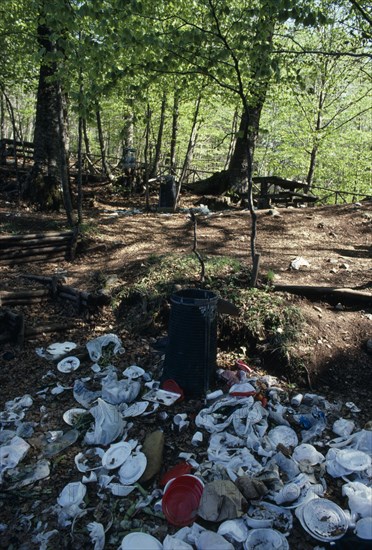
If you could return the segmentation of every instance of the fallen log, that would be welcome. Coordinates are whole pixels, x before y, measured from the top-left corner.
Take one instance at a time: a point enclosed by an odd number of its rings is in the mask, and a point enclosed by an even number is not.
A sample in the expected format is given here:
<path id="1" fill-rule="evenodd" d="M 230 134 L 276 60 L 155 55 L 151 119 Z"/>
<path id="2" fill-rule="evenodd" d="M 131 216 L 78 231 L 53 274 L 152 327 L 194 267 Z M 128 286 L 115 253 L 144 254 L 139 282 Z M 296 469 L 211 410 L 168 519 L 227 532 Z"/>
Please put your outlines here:
<path id="1" fill-rule="evenodd" d="M 40 303 L 45 302 L 47 298 L 45 297 L 34 297 L 36 298 L 19 299 L 15 299 L 4 303 L 1 305 L 7 306 L 11 306 L 28 305 Z"/>
<path id="2" fill-rule="evenodd" d="M 25 299 L 30 299 L 50 296 L 50 290 L 46 289 L 40 289 L 36 290 L 31 290 L 9 291 L 0 291 L 0 304 L 10 302 L 14 300 Z"/>
<path id="3" fill-rule="evenodd" d="M 69 231 L 55 232 L 50 232 L 27 234 L 10 235 L 4 236 L 0 236 L 0 248 L 3 244 L 10 243 L 14 243 L 22 241 L 35 240 L 33 239 L 42 240 L 47 240 L 52 238 L 61 237 L 68 239 L 73 237 L 73 233 L 70 229 Z"/>
<path id="4" fill-rule="evenodd" d="M 59 292 L 58 295 L 58 297 L 69 301 L 75 302 L 79 302 L 79 298 L 78 294 L 73 294 L 61 292 Z"/>
<path id="5" fill-rule="evenodd" d="M 0 255 L 0 260 L 9 260 L 27 257 L 42 254 L 50 254 L 50 255 L 62 252 L 67 253 L 67 248 L 66 244 L 54 245 L 49 246 L 49 244 L 41 247 L 32 247 L 24 249 L 23 247 L 9 250 L 6 251 Z"/>
<path id="6" fill-rule="evenodd" d="M 58 294 L 60 294 L 62 293 L 71 295 L 76 296 L 80 293 L 80 291 L 70 286 L 66 285 L 59 285 L 58 290 Z"/>
<path id="7" fill-rule="evenodd" d="M 51 232 L 28 234 L 5 236 L 0 236 L 0 264 L 6 263 L 11 265 L 30 261 L 34 262 L 39 261 L 48 261 L 50 258 L 58 256 L 66 260 L 73 260 L 75 256 L 79 231 L 77 227 L 73 231 Z"/>
<path id="8" fill-rule="evenodd" d="M 295 285 L 275 285 L 273 288 L 274 291 L 286 292 L 311 298 L 321 298 L 338 302 L 344 302 L 366 306 L 372 306 L 372 294 L 370 294 L 352 289 L 323 286 Z"/>
<path id="9" fill-rule="evenodd" d="M 61 254 L 57 255 L 49 254 L 38 254 L 40 255 L 21 257 L 23 258 L 4 259 L 0 256 L 0 265 L 11 265 L 24 263 L 37 262 L 44 262 L 51 261 L 55 262 L 62 261 L 66 261 L 66 254 L 61 255 Z"/>
<path id="10" fill-rule="evenodd" d="M 54 332 L 61 332 L 67 330 L 73 329 L 75 327 L 75 323 L 68 323 L 63 325 L 59 324 L 53 324 L 35 327 L 25 327 L 25 338 L 29 338 L 40 334 Z"/>
<path id="11" fill-rule="evenodd" d="M 0 241 L 0 250 L 6 251 L 8 248 L 13 250 L 17 247 L 22 250 L 25 247 L 29 248 L 36 247 L 40 247 L 57 245 L 66 246 L 71 242 L 71 236 L 61 236 L 45 239 L 25 239 L 14 241 Z"/>

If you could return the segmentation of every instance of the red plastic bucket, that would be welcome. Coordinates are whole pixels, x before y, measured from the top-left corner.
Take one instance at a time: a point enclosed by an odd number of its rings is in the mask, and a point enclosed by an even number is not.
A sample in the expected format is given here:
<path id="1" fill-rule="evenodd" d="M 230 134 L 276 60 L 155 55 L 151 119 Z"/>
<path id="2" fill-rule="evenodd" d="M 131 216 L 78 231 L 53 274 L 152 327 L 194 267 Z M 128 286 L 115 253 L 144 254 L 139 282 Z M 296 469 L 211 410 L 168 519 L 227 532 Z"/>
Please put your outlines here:
<path id="1" fill-rule="evenodd" d="M 197 477 L 190 475 L 182 475 L 173 480 L 169 485 L 164 494 L 162 500 L 162 510 L 168 522 L 175 526 L 186 526 L 191 524 L 195 521 L 200 501 L 203 491 L 203 484 Z"/>

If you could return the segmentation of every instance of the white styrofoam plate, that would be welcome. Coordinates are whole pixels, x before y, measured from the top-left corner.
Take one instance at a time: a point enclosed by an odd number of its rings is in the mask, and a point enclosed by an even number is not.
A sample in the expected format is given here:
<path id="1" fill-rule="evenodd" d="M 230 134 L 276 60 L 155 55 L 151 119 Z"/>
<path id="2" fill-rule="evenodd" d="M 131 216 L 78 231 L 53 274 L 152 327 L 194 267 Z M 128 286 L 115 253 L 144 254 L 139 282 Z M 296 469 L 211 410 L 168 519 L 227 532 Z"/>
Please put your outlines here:
<path id="1" fill-rule="evenodd" d="M 120 442 L 111 445 L 107 450 L 102 457 L 102 464 L 105 468 L 109 470 L 114 469 L 119 467 L 127 460 L 131 453 L 132 449 L 130 444 L 126 442 Z"/>
<path id="2" fill-rule="evenodd" d="M 161 550 L 163 546 L 156 538 L 149 534 L 140 532 L 132 532 L 125 536 L 122 541 L 120 548 L 120 550 L 132 550 L 136 549 L 147 550 Z"/>
<path id="3" fill-rule="evenodd" d="M 130 485 L 134 483 L 141 477 L 145 470 L 147 465 L 147 459 L 143 452 L 137 452 L 130 455 L 120 468 L 119 473 L 120 482 L 124 485 Z"/>

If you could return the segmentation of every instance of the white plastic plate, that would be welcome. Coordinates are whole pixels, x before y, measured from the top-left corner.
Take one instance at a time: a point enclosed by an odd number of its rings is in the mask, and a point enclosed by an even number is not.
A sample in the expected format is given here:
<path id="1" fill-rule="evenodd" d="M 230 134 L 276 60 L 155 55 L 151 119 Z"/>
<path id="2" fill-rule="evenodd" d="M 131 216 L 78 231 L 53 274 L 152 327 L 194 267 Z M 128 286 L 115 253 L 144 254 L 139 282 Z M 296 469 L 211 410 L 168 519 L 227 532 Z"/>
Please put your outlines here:
<path id="1" fill-rule="evenodd" d="M 311 535 L 319 540 L 326 541 L 332 541 L 341 538 L 346 532 L 348 528 L 348 523 L 347 518 L 342 508 L 332 501 L 322 498 L 316 498 L 305 504 L 302 510 L 302 516 L 304 524 Z"/>

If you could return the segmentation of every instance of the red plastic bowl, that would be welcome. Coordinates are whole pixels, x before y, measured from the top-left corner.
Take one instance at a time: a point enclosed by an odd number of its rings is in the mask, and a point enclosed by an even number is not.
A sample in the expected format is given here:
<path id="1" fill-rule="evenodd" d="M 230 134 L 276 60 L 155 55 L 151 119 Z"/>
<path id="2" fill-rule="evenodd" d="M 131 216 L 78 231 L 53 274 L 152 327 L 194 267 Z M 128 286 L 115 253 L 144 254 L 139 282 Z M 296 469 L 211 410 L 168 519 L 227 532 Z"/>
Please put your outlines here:
<path id="1" fill-rule="evenodd" d="M 192 467 L 188 462 L 184 461 L 182 461 L 173 467 L 164 474 L 161 478 L 159 484 L 162 488 L 163 487 L 172 479 L 177 478 L 182 475 L 186 474 L 190 474 Z"/>
<path id="2" fill-rule="evenodd" d="M 198 479 L 193 476 L 188 475 L 184 475 L 174 479 L 165 492 L 162 499 L 162 510 L 168 522 L 173 525 L 182 527 L 192 524 L 196 518 L 199 505 L 203 490 L 203 485 Z"/>

